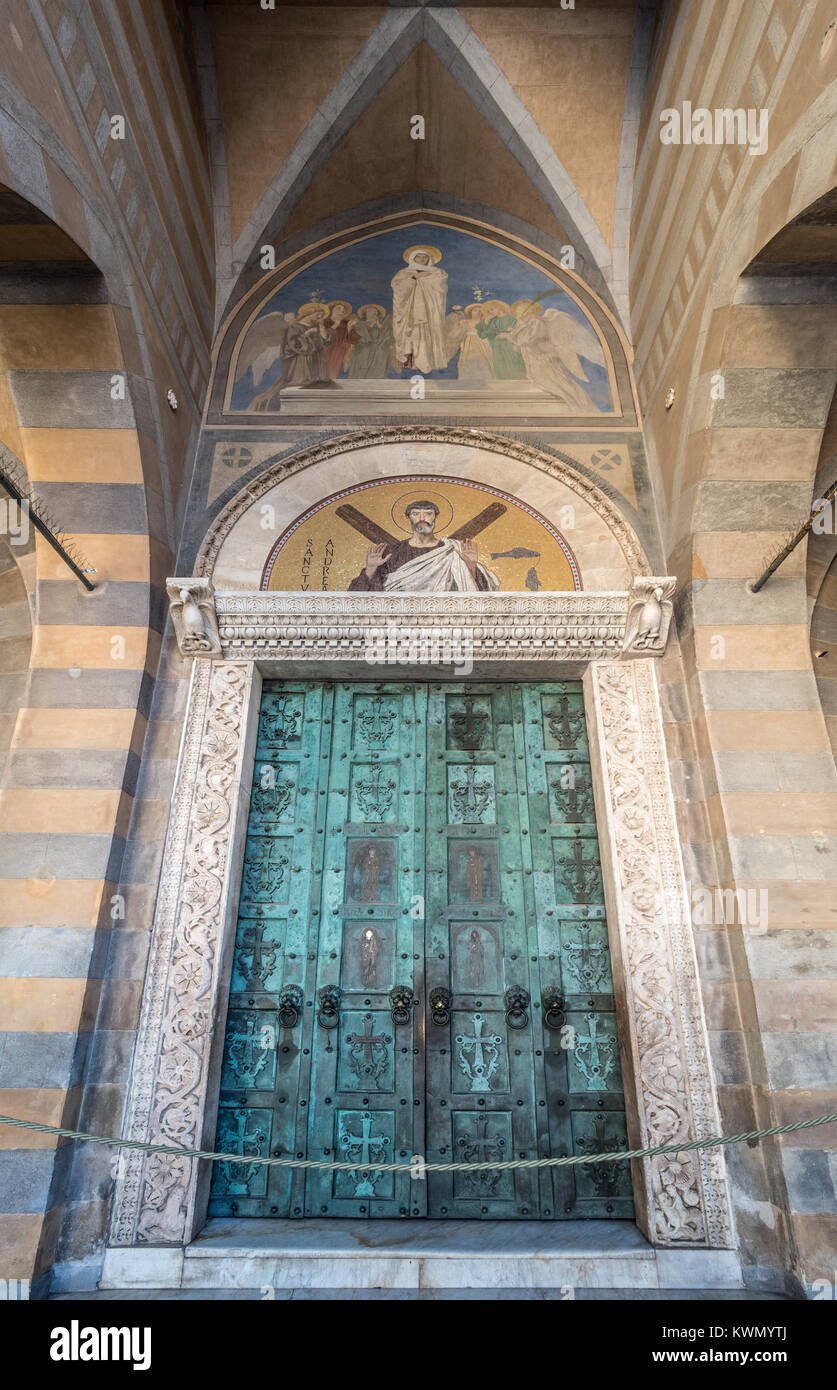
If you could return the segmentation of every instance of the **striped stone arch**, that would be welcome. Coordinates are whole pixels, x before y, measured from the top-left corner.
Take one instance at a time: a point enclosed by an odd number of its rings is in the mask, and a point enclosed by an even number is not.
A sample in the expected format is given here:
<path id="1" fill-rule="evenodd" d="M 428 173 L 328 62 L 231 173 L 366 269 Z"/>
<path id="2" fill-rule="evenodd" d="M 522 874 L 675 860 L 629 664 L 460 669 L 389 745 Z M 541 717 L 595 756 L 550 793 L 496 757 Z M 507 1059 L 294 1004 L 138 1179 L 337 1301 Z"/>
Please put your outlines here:
<path id="1" fill-rule="evenodd" d="M 32 510 L 68 537 L 90 571 L 91 593 L 28 520 L 25 544 L 7 531 L 0 541 L 0 664 L 0 749 L 3 834 L 0 854 L 0 1009 L 5 1042 L 0 1055 L 0 1085 L 14 1114 L 52 1124 L 106 1130 L 112 1119 L 90 1044 L 97 1024 L 113 1016 L 120 993 L 119 967 L 105 984 L 108 957 L 119 958 L 126 941 L 114 942 L 112 928 L 125 919 L 123 873 L 149 695 L 160 647 L 162 581 L 171 562 L 164 503 L 150 467 L 155 445 L 149 434 L 146 384 L 138 373 L 139 347 L 132 323 L 112 297 L 115 288 L 78 242 L 46 214 L 8 186 L 0 186 L 0 260 L 6 261 L 0 322 L 0 468 L 32 496 Z M 34 1289 L 51 1264 L 64 1217 L 73 1151 L 18 1132 L 20 1147 L 3 1151 L 2 1222 L 11 1242 L 8 1270 L 32 1280 Z M 10 232 L 27 237 L 31 258 L 17 274 L 3 245 Z"/>

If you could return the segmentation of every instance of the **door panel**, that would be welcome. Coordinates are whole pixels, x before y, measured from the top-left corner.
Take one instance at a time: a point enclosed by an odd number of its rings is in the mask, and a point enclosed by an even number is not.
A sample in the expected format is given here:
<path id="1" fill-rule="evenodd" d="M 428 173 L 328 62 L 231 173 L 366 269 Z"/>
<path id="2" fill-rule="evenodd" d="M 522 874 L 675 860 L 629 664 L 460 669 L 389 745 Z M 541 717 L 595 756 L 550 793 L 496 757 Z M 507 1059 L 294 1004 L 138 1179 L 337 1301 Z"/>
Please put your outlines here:
<path id="1" fill-rule="evenodd" d="M 626 1139 L 608 947 L 581 684 L 284 683 L 266 683 L 261 712 L 221 1083 L 217 1146 L 242 1154 L 241 1162 L 214 1165 L 210 1214 L 527 1218 L 632 1214 L 630 1178 L 620 1164 L 571 1170 L 428 1174 L 426 1182 L 384 1173 L 375 1165 L 423 1154 L 429 1161 L 479 1162 L 624 1147 Z M 346 1173 L 269 1171 L 246 1161 L 266 1152 L 353 1162 Z"/>

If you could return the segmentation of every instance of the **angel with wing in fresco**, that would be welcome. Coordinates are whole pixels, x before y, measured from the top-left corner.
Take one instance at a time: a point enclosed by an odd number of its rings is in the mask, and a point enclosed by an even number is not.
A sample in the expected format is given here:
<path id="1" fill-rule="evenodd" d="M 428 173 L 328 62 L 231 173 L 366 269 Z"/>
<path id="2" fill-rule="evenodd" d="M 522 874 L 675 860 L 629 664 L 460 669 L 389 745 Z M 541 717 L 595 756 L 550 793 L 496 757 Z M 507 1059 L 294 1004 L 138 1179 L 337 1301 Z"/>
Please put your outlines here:
<path id="1" fill-rule="evenodd" d="M 605 360 L 601 345 L 595 334 L 569 314 L 554 308 L 543 309 L 539 301 L 519 300 L 511 308 L 516 322 L 503 334 L 522 359 L 530 382 L 577 413 L 589 413 L 591 398 L 582 383 L 590 380 L 581 361 L 582 356 L 592 363 L 605 367 Z"/>

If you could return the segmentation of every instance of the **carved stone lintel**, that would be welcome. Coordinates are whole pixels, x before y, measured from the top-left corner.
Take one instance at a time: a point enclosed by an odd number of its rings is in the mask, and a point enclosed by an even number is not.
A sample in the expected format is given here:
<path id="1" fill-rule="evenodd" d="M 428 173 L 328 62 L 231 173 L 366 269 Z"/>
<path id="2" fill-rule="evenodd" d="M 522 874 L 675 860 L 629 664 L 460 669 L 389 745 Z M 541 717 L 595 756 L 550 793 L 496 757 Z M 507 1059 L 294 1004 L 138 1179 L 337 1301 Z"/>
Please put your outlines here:
<path id="1" fill-rule="evenodd" d="M 633 580 L 628 602 L 624 641 L 622 649 L 623 655 L 658 656 L 664 654 L 673 614 L 672 596 L 676 586 L 676 579 L 669 577 L 641 577 Z"/>
<path id="2" fill-rule="evenodd" d="M 183 655 L 210 657 L 220 656 L 222 651 L 215 608 L 214 589 L 209 578 L 169 578 L 166 584 L 173 624 L 179 648 Z"/>
<path id="3" fill-rule="evenodd" d="M 596 805 L 623 1063 L 630 1147 L 646 1148 L 710 1137 L 720 1131 L 683 869 L 653 661 L 592 664 L 584 677 Z M 638 1223 L 652 1243 L 671 1246 L 700 1245 L 729 1249 L 734 1246 L 730 1204 L 722 1152 L 716 1148 L 663 1155 L 633 1164 Z"/>

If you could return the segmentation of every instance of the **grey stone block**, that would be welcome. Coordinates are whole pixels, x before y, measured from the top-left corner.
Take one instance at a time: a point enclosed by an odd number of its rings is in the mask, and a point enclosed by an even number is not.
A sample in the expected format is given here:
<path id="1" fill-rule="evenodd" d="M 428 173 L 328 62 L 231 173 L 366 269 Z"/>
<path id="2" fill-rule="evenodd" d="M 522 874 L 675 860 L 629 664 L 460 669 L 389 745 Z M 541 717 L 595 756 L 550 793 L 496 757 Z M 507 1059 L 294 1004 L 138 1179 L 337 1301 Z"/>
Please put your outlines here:
<path id="1" fill-rule="evenodd" d="M 51 482 L 39 484 L 38 491 L 48 509 L 70 533 L 148 534 L 148 521 L 145 491 L 141 485 L 108 483 L 88 484 Z M 92 421 L 90 427 L 96 427 Z"/>
<path id="2" fill-rule="evenodd" d="M 118 881 L 125 843 L 118 837 L 106 835 L 60 834 L 32 834 L 8 832 L 0 838 L 0 877 L 29 879 L 34 878 L 49 882 L 55 879 L 95 879 L 104 878 L 112 882 Z"/>
<path id="3" fill-rule="evenodd" d="M 833 395 L 836 377 L 832 369 L 815 369 L 725 368 L 725 398 L 716 404 L 712 423 L 717 427 L 807 428 L 824 426 Z"/>
<path id="4" fill-rule="evenodd" d="M 835 1158 L 824 1151 L 813 1149 L 799 1149 L 783 1146 L 782 1154 L 791 1211 L 808 1214 L 825 1213 L 833 1214 L 837 1208 L 837 1196 L 834 1185 L 834 1172 L 828 1158 Z"/>
<path id="5" fill-rule="evenodd" d="M 107 287 L 104 278 L 95 267 L 80 262 L 78 267 L 45 271 L 34 268 L 27 271 L 0 271 L 0 301 L 4 304 L 69 304 L 76 305 L 108 303 Z"/>
<path id="6" fill-rule="evenodd" d="M 98 1029 L 93 1036 L 87 1075 L 89 1081 L 96 1084 L 112 1084 L 124 1086 L 128 1082 L 135 1038 L 134 1030 L 120 1030 Z"/>
<path id="7" fill-rule="evenodd" d="M 92 669 L 79 669 L 78 676 L 72 676 L 66 670 L 40 668 L 33 670 L 26 703 L 33 708 L 102 708 L 137 708 L 147 717 L 149 713 L 154 682 L 148 672 Z"/>
<path id="8" fill-rule="evenodd" d="M 787 671 L 703 671 L 700 677 L 700 684 L 706 708 L 718 710 L 728 709 L 751 710 L 757 727 L 758 710 L 815 710 L 819 708 L 819 697 L 813 673 Z"/>
<path id="9" fill-rule="evenodd" d="M 763 1044 L 770 1082 L 773 1089 L 780 1090 L 796 1088 L 818 1090 L 832 1090 L 837 1072 L 837 1037 L 832 1035 L 781 1032 L 763 1034 Z"/>
<path id="10" fill-rule="evenodd" d="M 710 1027 L 708 1033 L 712 1061 L 717 1085 L 732 1085 L 737 1086 L 750 1084 L 750 1070 L 746 1042 L 742 1034 L 737 1032 L 712 1030 Z"/>
<path id="11" fill-rule="evenodd" d="M 2 1032 L 0 1036 L 0 1088 L 68 1088 L 79 1080 L 74 1068 L 77 1038 L 75 1034 L 63 1033 L 38 1033 Z M 90 1038 L 89 1033 L 81 1038 Z"/>
<path id="12" fill-rule="evenodd" d="M 27 750 L 17 750 L 11 759 L 7 775 L 7 786 L 25 788 L 101 789 L 106 790 L 121 789 L 127 779 L 132 785 L 136 777 L 136 766 L 128 767 L 129 760 L 136 764 L 135 755 L 125 750 L 66 749 L 52 750 Z M 45 829 L 49 830 L 48 819 L 45 813 Z"/>
<path id="13" fill-rule="evenodd" d="M 74 625 L 143 627 L 149 625 L 152 591 L 146 582 L 108 581 L 97 586 L 92 593 L 82 592 L 75 583 L 57 580 L 47 580 L 39 584 L 39 621 L 44 624 L 67 624 Z"/>
<path id="14" fill-rule="evenodd" d="M 697 485 L 693 523 L 694 530 L 699 532 L 757 530 L 781 531 L 795 529 L 808 517 L 811 499 L 810 484 L 778 481 L 710 480 Z M 758 425 L 766 425 L 765 421 L 757 421 Z"/>
<path id="15" fill-rule="evenodd" d="M 764 936 L 748 936 L 746 943 L 752 978 L 762 980 L 807 978 L 812 980 L 837 979 L 837 931 L 798 930 L 783 928 L 775 931 L 768 931 Z"/>
<path id="16" fill-rule="evenodd" d="M 0 977 L 13 978 L 87 978 L 95 934 L 94 928 L 42 927 L 5 927 L 0 933 Z"/>
<path id="17" fill-rule="evenodd" d="M 5 1214 L 35 1214 L 46 1210 L 56 1154 L 49 1150 L 21 1149 L 15 1150 L 0 1150 L 0 1203 Z"/>
<path id="18" fill-rule="evenodd" d="M 126 397 L 115 401 L 111 396 L 112 376 L 125 374 L 117 363 L 111 371 L 10 371 L 7 376 L 21 427 L 76 429 L 131 429 L 136 422 L 126 380 Z"/>
<path id="19" fill-rule="evenodd" d="M 714 579 L 690 586 L 691 607 L 694 625 L 808 624 L 808 607 L 804 586 L 800 581 L 775 578 L 764 589 L 755 594 L 748 589 L 748 581 Z"/>

